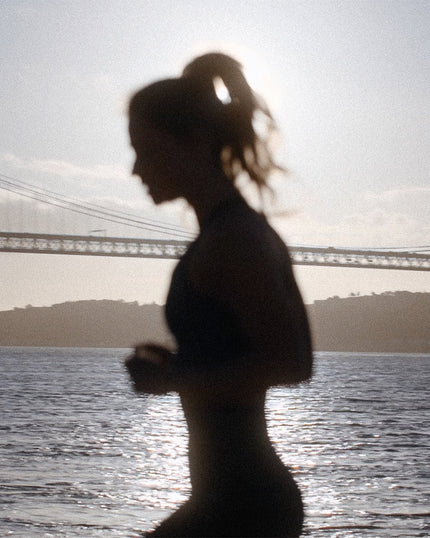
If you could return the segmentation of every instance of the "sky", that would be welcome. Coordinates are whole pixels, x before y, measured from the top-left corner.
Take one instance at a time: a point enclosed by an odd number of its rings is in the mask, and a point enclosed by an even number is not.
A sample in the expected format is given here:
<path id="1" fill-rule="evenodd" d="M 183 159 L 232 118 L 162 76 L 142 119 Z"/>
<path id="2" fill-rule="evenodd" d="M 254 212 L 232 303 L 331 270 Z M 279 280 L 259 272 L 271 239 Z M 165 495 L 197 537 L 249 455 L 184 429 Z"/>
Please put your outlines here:
<path id="1" fill-rule="evenodd" d="M 265 208 L 274 227 L 289 244 L 386 248 L 428 246 L 430 233 L 429 43 L 430 10 L 427 0 L 385 0 L 359 1 L 221 0 L 211 3 L 198 0 L 3 0 L 0 4 L 0 177 L 5 176 L 84 201 L 96 203 L 194 231 L 196 225 L 191 211 L 181 201 L 155 208 L 136 178 L 130 175 L 133 157 L 128 138 L 126 109 L 129 97 L 142 86 L 157 79 L 176 76 L 196 54 L 218 49 L 238 57 L 244 64 L 251 83 L 270 105 L 283 138 L 276 155 L 290 173 L 274 181 L 276 199 Z M 120 299 L 142 303 L 164 302 L 174 261 L 122 259 L 0 253 L 0 310 L 86 299 Z M 430 273 L 418 272 L 306 267 L 294 266 L 306 302 L 330 296 L 401 290 L 430 291 Z M 85 221 L 72 214 L 54 215 L 52 208 L 23 200 L 0 189 L 0 227 L 12 231 L 35 231 L 85 233 L 102 227 L 108 235 L 135 231 L 110 229 L 106 223 Z"/>

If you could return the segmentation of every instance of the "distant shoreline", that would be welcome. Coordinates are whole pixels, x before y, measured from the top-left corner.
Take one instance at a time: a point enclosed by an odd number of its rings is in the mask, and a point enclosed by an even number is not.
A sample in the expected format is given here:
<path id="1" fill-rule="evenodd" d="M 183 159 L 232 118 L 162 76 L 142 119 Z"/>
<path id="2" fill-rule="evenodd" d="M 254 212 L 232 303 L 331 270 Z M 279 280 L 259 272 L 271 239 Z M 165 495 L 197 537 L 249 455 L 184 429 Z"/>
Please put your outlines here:
<path id="1" fill-rule="evenodd" d="M 171 346 L 175 345 L 164 320 L 164 307 L 156 304 L 140 305 L 136 302 L 128 303 L 122 301 L 98 300 L 59 303 L 48 307 L 26 307 L 0 312 L 0 346 L 10 347 L 115 348 L 127 350 L 144 341 L 152 341 Z M 313 337 L 315 351 L 379 353 L 411 353 L 430 354 L 430 293 L 413 293 L 404 291 L 343 298 L 335 297 L 317 301 L 307 306 Z"/>
<path id="2" fill-rule="evenodd" d="M 343 355 L 347 356 L 361 354 L 364 356 L 371 356 L 373 355 L 379 357 L 385 355 L 390 357 L 410 355 L 412 357 L 421 358 L 430 360 L 430 352 L 400 352 L 378 351 L 371 352 L 349 351 L 332 351 L 314 350 L 314 353 L 319 354 L 322 359 L 321 354 L 339 354 L 338 358 L 341 359 Z M 77 350 L 75 349 L 83 350 L 88 349 L 89 351 L 98 349 L 103 350 L 117 350 L 125 352 L 123 353 L 133 351 L 134 347 L 126 347 L 80 346 L 36 346 L 14 345 L 0 345 L 0 349 L 48 349 Z"/>

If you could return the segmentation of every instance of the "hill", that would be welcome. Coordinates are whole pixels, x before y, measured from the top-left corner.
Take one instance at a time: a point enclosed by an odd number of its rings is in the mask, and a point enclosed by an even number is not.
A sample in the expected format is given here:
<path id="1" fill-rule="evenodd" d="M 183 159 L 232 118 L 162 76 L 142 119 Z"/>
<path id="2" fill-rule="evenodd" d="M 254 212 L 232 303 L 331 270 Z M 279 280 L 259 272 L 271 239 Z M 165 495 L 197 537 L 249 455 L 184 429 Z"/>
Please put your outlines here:
<path id="1" fill-rule="evenodd" d="M 412 293 L 405 291 L 401 292 L 388 292 L 380 295 L 360 296 L 344 298 L 336 297 L 321 301 L 316 301 L 307 307 L 311 322 L 315 349 L 320 350 L 346 351 L 430 353 L 430 293 Z"/>
<path id="2" fill-rule="evenodd" d="M 149 305 L 119 301 L 102 300 L 69 302 L 46 307 L 29 307 L 0 312 L 0 346 L 112 347 L 131 347 L 139 342 L 151 341 L 169 344 L 172 340 L 165 325 L 163 307 L 155 304 Z M 326 351 L 405 352 L 430 353 L 430 293 L 395 292 L 376 295 L 343 298 L 333 297 L 307 306 L 312 328 L 315 349 Z"/>
<path id="3" fill-rule="evenodd" d="M 90 300 L 56 304 L 50 307 L 36 307 L 16 308 L 11 311 L 0 312 L 0 345 L 7 346 L 101 347 L 122 347 L 129 348 L 140 342 L 150 340 L 163 343 L 169 343 L 170 339 L 164 320 L 164 307 L 155 304 L 149 305 L 140 305 L 136 302 L 128 303 L 122 301 L 100 300 L 96 301 Z"/>

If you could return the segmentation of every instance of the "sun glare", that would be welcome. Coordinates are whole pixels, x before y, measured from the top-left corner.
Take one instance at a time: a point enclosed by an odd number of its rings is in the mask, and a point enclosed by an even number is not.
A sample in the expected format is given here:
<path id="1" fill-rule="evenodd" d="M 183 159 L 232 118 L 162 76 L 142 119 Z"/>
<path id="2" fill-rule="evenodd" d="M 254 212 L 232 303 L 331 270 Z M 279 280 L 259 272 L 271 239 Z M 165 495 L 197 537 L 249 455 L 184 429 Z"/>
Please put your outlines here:
<path id="1" fill-rule="evenodd" d="M 236 59 L 242 64 L 246 78 L 253 90 L 264 99 L 270 109 L 276 109 L 280 99 L 280 94 L 279 85 L 275 83 L 274 73 L 270 73 L 266 61 L 255 52 L 236 43 L 226 42 L 206 42 L 198 45 L 191 50 L 187 57 L 181 59 L 181 68 L 194 57 L 210 52 L 221 52 L 229 55 Z M 222 102 L 229 97 L 222 88 L 215 86 L 216 92 L 218 97 Z"/>
<path id="2" fill-rule="evenodd" d="M 274 73 L 271 73 L 266 62 L 257 52 L 239 48 L 236 53 L 233 49 L 231 54 L 235 56 L 243 65 L 245 75 L 247 80 L 254 92 L 263 98 L 271 110 L 278 107 L 277 106 L 280 101 L 280 94 L 279 85 L 275 82 Z"/>

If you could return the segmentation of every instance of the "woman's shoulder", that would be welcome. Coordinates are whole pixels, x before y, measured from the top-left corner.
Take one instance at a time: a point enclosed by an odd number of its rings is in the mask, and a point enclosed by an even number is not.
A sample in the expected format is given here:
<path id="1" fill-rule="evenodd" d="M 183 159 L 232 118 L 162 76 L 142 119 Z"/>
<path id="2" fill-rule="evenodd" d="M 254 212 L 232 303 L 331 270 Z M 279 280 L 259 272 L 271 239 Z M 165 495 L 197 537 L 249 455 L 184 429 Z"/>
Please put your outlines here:
<path id="1" fill-rule="evenodd" d="M 281 265 L 284 267 L 290 265 L 288 250 L 285 244 L 268 222 L 264 215 L 256 211 L 244 202 L 213 221 L 209 225 L 204 227 L 194 248 L 191 264 L 191 269 L 195 274 L 201 271 L 206 275 L 212 273 L 218 274 L 237 271 L 243 274 L 246 266 L 251 272 L 258 271 L 278 272 Z"/>

